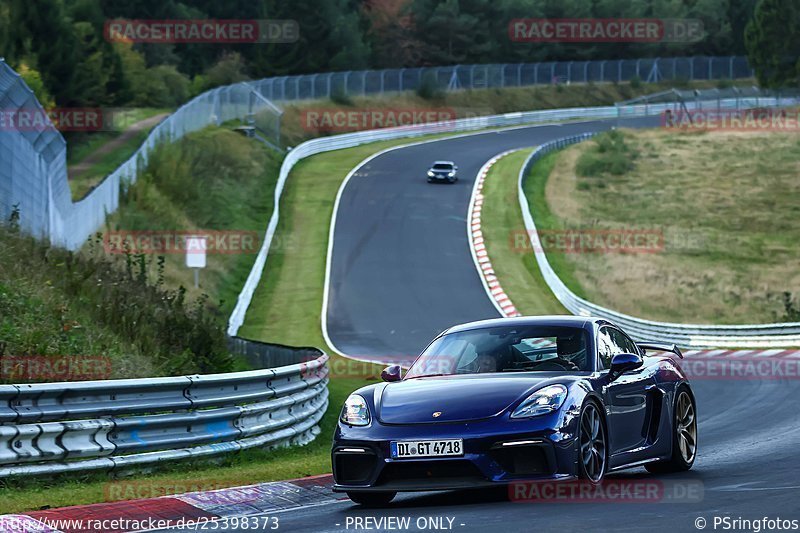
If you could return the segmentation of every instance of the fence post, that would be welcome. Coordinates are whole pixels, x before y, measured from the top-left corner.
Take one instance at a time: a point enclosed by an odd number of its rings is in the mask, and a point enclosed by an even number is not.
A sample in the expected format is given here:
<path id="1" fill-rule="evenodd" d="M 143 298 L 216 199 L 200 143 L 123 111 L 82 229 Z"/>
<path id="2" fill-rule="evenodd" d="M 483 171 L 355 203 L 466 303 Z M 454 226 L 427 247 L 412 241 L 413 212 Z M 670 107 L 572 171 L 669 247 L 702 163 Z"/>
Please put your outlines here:
<path id="1" fill-rule="evenodd" d="M 345 72 L 344 83 L 344 94 L 350 95 L 349 94 L 349 79 L 351 72 L 352 71 L 347 71 Z"/>
<path id="2" fill-rule="evenodd" d="M 520 87 L 522 86 L 522 69 L 524 64 L 520 63 L 517 67 L 517 86 Z"/>
<path id="3" fill-rule="evenodd" d="M 403 75 L 406 69 L 405 68 L 401 68 L 399 74 L 399 91 L 402 92 L 403 90 Z"/>

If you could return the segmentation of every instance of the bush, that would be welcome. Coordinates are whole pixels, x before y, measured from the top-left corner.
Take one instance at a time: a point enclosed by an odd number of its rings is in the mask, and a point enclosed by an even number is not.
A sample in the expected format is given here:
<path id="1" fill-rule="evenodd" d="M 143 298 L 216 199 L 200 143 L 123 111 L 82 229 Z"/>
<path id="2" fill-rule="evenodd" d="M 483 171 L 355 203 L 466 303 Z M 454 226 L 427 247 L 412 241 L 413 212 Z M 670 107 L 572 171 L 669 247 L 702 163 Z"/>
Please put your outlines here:
<path id="1" fill-rule="evenodd" d="M 640 77 L 638 76 L 634 76 L 630 79 L 629 84 L 631 89 L 638 90 L 642 87 L 642 81 Z"/>
<path id="2" fill-rule="evenodd" d="M 718 81 L 716 85 L 717 89 L 728 89 L 734 86 L 732 80 L 724 78 Z"/>
<path id="3" fill-rule="evenodd" d="M 634 168 L 634 161 L 638 156 L 638 152 L 626 143 L 625 135 L 618 130 L 612 130 L 596 137 L 592 146 L 581 154 L 576 164 L 576 173 L 582 177 L 597 177 L 607 174 L 617 176 L 625 174 Z"/>
<path id="4" fill-rule="evenodd" d="M 444 91 L 439 86 L 435 73 L 431 72 L 428 72 L 424 74 L 420 83 L 416 90 L 416 94 L 421 98 L 426 100 L 441 99 L 444 95 Z"/>
<path id="5" fill-rule="evenodd" d="M 0 355 L 105 355 L 112 358 L 115 377 L 227 372 L 234 369 L 235 361 L 227 349 L 224 327 L 204 296 L 190 303 L 182 286 L 173 291 L 163 286 L 163 258 L 133 254 L 113 255 L 105 253 L 103 239 L 99 234 L 92 239 L 86 252 L 77 253 L 50 247 L 47 242 L 16 234 L 6 225 L 0 223 L 0 260 L 11 267 L 0 272 L 0 333 L 2 337 Z M 156 279 L 148 279 L 148 267 L 152 262 L 158 265 Z"/>
<path id="6" fill-rule="evenodd" d="M 335 85 L 332 89 L 330 97 L 331 101 L 337 104 L 345 106 L 353 106 L 353 101 L 349 95 L 346 91 L 343 84 L 340 83 Z"/>

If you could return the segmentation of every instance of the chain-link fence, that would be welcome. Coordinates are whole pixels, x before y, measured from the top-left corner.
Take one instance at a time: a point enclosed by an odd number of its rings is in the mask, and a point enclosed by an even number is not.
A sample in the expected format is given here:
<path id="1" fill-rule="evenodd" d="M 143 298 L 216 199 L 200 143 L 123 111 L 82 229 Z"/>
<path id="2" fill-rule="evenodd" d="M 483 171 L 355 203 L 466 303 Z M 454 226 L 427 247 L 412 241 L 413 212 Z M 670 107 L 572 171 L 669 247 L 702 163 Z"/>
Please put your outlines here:
<path id="1" fill-rule="evenodd" d="M 337 95 L 381 95 L 385 93 L 415 90 L 427 82 L 437 88 L 451 90 L 514 87 L 557 83 L 562 84 L 598 82 L 623 82 L 637 78 L 645 82 L 739 79 L 754 77 L 745 57 L 732 56 L 725 57 L 652 58 L 648 59 L 573 61 L 538 63 L 467 65 L 379 70 L 350 71 L 270 78 L 251 83 L 263 96 L 272 101 L 282 101 L 327 98 Z"/>
<path id="2" fill-rule="evenodd" d="M 73 203 L 66 172 L 66 145 L 60 133 L 50 124 L 36 130 L 24 131 L 12 128 L 0 128 L 0 217 L 7 219 L 17 209 L 23 230 L 71 249 L 79 248 L 91 234 L 101 227 L 107 215 L 118 208 L 120 191 L 133 182 L 153 149 L 164 140 L 173 141 L 192 131 L 235 119 L 246 119 L 273 145 L 280 146 L 280 121 L 282 110 L 271 102 L 304 99 L 328 98 L 336 95 L 379 94 L 418 89 L 424 82 L 449 90 L 523 86 L 537 84 L 624 81 L 637 77 L 645 81 L 721 79 L 734 79 L 752 76 L 752 71 L 743 57 L 695 57 L 683 58 L 517 64 L 466 65 L 374 71 L 342 72 L 272 78 L 217 88 L 202 94 L 187 103 L 153 129 L 140 149 L 82 200 Z M 20 109 L 42 109 L 33 94 L 16 73 L 0 59 L 0 109 L 7 113 Z"/>
<path id="3" fill-rule="evenodd" d="M 236 119 L 245 119 L 269 111 L 279 116 L 280 110 L 258 93 L 246 82 L 204 92 L 180 108 L 153 129 L 142 146 L 123 164 L 80 201 L 73 202 L 66 170 L 66 144 L 60 133 L 49 123 L 34 128 L 10 126 L 12 118 L 0 130 L 0 217 L 7 221 L 14 211 L 18 213 L 20 227 L 29 234 L 49 238 L 53 243 L 71 249 L 78 249 L 91 234 L 101 227 L 107 215 L 117 209 L 121 192 L 136 180 L 138 172 L 146 166 L 150 153 L 163 141 L 175 141 L 190 132 Z M 0 108 L 6 117 L 12 117 L 16 111 L 36 109 L 44 117 L 44 112 L 32 92 L 12 69 L 0 59 Z"/>

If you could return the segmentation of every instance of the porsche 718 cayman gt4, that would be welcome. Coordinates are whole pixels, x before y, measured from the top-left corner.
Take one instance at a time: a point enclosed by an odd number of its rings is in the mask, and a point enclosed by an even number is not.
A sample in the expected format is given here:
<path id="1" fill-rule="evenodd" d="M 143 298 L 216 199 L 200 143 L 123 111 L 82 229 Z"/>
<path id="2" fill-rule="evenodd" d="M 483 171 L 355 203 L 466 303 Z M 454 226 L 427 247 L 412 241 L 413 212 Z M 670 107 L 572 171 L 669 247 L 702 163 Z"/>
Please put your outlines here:
<path id="1" fill-rule="evenodd" d="M 383 373 L 384 382 L 360 388 L 346 399 L 334 437 L 332 456 L 335 490 L 346 492 L 354 502 L 377 505 L 387 503 L 400 491 L 444 490 L 502 485 L 520 481 L 578 479 L 598 484 L 609 471 L 642 465 L 652 472 L 688 470 L 694 464 L 697 448 L 696 406 L 692 390 L 676 359 L 683 356 L 675 345 L 635 342 L 617 326 L 603 319 L 562 316 L 487 320 L 453 327 L 436 337 L 401 378 L 400 366 L 388 367 Z"/>

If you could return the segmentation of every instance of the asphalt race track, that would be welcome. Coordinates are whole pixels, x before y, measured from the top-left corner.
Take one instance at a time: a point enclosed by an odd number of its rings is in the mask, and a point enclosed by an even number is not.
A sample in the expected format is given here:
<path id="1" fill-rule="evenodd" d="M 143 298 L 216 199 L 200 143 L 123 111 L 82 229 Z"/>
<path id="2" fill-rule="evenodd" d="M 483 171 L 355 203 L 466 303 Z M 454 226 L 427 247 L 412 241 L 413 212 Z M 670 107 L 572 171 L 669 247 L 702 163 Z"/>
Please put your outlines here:
<path id="1" fill-rule="evenodd" d="M 800 411 L 795 407 L 800 383 L 795 380 L 734 381 L 722 380 L 694 381 L 699 417 L 699 450 L 694 468 L 686 474 L 654 476 L 639 468 L 612 474 L 606 479 L 630 480 L 674 486 L 678 500 L 653 503 L 581 503 L 559 502 L 518 503 L 509 501 L 505 491 L 466 491 L 439 493 L 418 493 L 401 495 L 385 509 L 367 509 L 345 501 L 279 513 L 279 531 L 364 531 L 369 529 L 355 526 L 354 518 L 411 517 L 411 530 L 417 530 L 416 520 L 421 517 L 451 518 L 453 531 L 530 531 L 553 532 L 578 531 L 613 531 L 683 532 L 698 531 L 694 521 L 701 517 L 707 521 L 706 531 L 713 531 L 714 516 L 758 520 L 764 517 L 800 520 L 800 487 L 798 450 L 800 446 Z M 682 486 L 691 497 L 680 498 Z M 390 528 L 371 528 L 384 531 Z"/>
<path id="2" fill-rule="evenodd" d="M 349 354 L 375 357 L 417 353 L 432 336 L 453 323 L 498 316 L 482 288 L 468 249 L 465 220 L 473 180 L 479 168 L 493 155 L 511 148 L 532 146 L 552 138 L 611 127 L 615 122 L 592 122 L 491 133 L 431 143 L 390 152 L 361 167 L 344 191 L 338 215 L 332 262 L 331 296 L 328 317 L 329 334 L 337 348 Z M 755 527 L 714 528 L 714 518 L 800 520 L 800 410 L 796 406 L 800 383 L 796 372 L 793 377 L 776 379 L 693 379 L 699 419 L 699 449 L 694 468 L 686 474 L 655 476 L 640 468 L 610 474 L 607 479 L 664 487 L 655 500 L 584 502 L 568 501 L 524 503 L 509 501 L 507 490 L 401 494 L 385 509 L 366 509 L 345 500 L 278 513 L 281 531 L 383 531 L 416 530 L 429 518 L 438 519 L 446 531 L 670 531 L 758 531 Z M 453 159 L 459 164 L 461 180 L 454 186 L 426 184 L 423 172 L 434 159 Z M 388 517 L 410 519 L 408 528 L 377 520 Z"/>
<path id="3" fill-rule="evenodd" d="M 336 217 L 330 272 L 327 327 L 330 340 L 339 351 L 359 358 L 412 360 L 436 334 L 455 324 L 501 316 L 486 295 L 472 259 L 467 238 L 467 213 L 474 180 L 480 168 L 493 156 L 510 149 L 532 147 L 552 139 L 611 128 L 618 121 L 609 120 L 523 128 L 442 140 L 390 151 L 360 166 L 344 188 Z M 452 160 L 460 167 L 456 184 L 426 183 L 426 172 L 433 160 Z M 659 118 L 623 120 L 624 127 L 638 127 L 656 124 Z"/>

